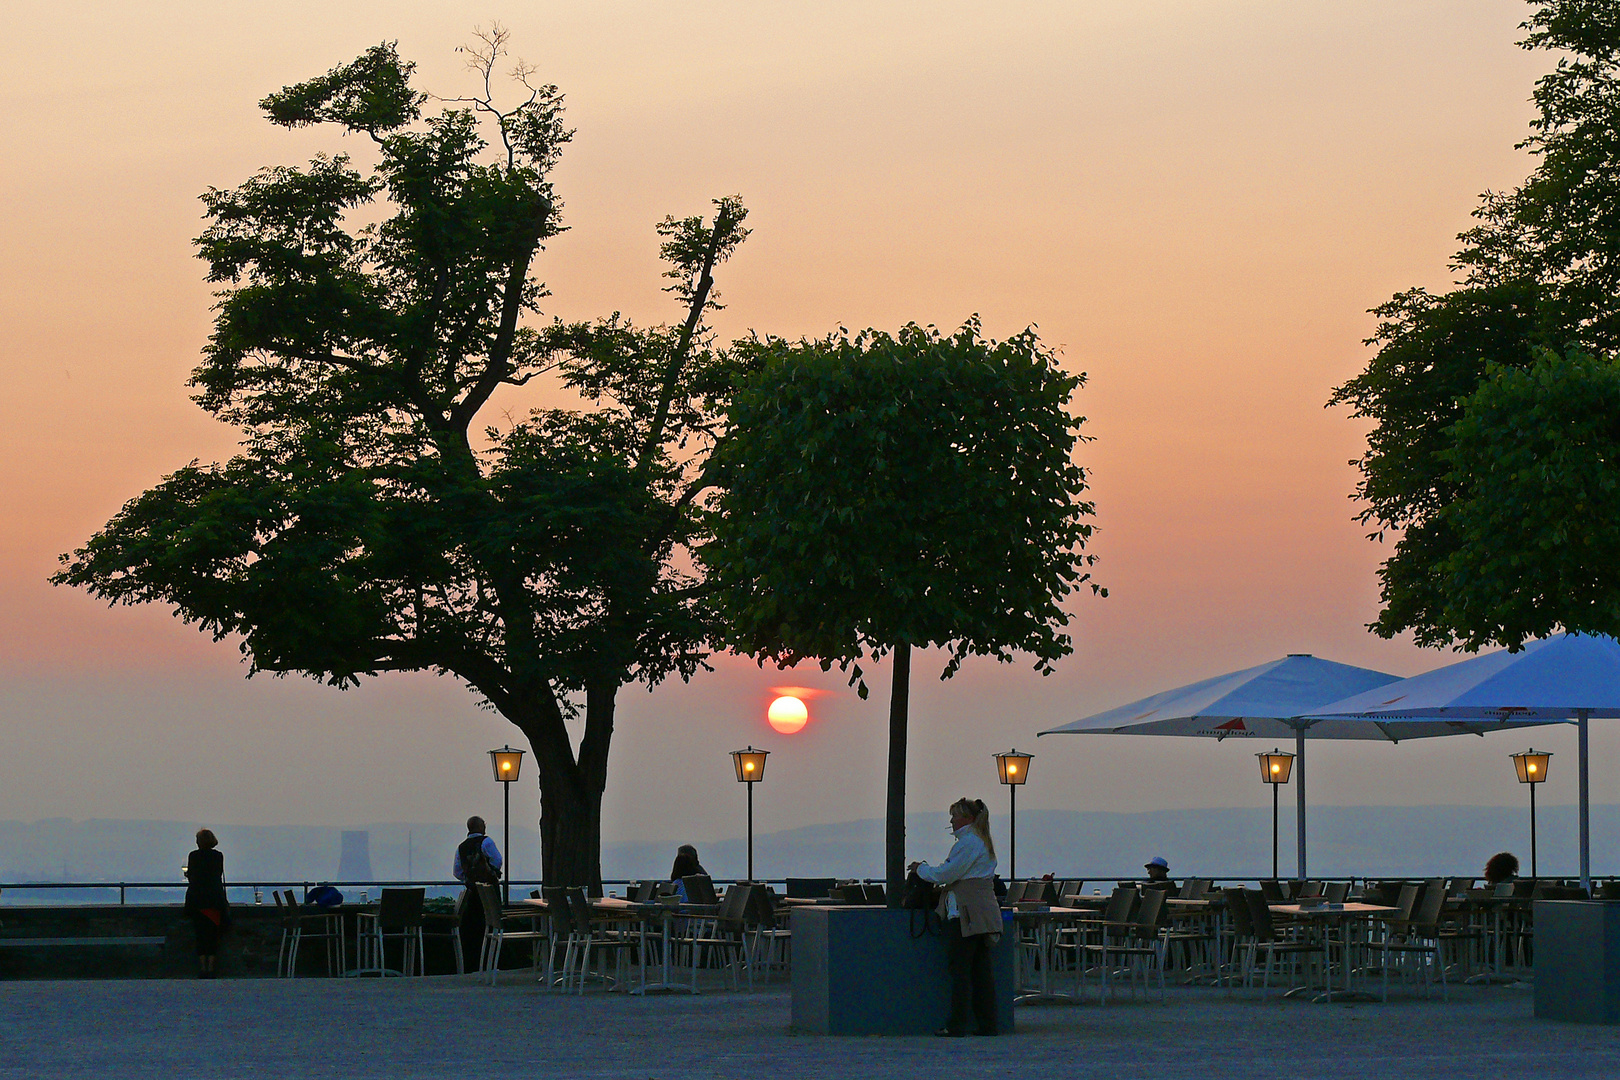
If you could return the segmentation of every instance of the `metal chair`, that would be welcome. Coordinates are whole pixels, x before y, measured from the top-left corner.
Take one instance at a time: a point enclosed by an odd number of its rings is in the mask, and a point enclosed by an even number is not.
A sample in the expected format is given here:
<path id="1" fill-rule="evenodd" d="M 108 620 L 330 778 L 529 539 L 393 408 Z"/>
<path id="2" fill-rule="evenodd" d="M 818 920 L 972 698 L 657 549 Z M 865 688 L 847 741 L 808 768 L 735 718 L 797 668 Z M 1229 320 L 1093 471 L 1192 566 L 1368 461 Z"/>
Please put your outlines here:
<path id="1" fill-rule="evenodd" d="M 494 987 L 498 976 L 500 956 L 506 941 L 531 941 L 531 967 L 537 967 L 539 954 L 537 943 L 550 937 L 550 928 L 541 929 L 534 923 L 544 915 L 537 909 L 510 911 L 503 906 L 500 887 L 494 884 L 475 883 L 474 888 L 485 917 L 485 931 L 479 966 L 489 972 L 489 984 Z M 528 920 L 529 929 L 518 929 L 508 925 L 521 919 Z"/>
<path id="2" fill-rule="evenodd" d="M 340 916 L 327 910 L 299 904 L 292 888 L 282 893 L 272 891 L 281 915 L 282 934 L 278 951 L 277 977 L 296 978 L 298 954 L 302 943 L 307 940 L 321 941 L 325 946 L 328 977 L 343 972 L 346 960 L 346 951 Z"/>
<path id="3" fill-rule="evenodd" d="M 367 946 L 369 955 L 360 958 L 361 969 L 374 969 L 380 975 L 399 974 L 410 976 L 425 971 L 425 953 L 423 937 L 423 907 L 425 900 L 425 888 L 383 888 L 378 910 L 369 932 L 356 947 Z M 385 962 L 386 941 L 392 937 L 402 942 L 401 966 L 398 973 L 388 969 Z"/>

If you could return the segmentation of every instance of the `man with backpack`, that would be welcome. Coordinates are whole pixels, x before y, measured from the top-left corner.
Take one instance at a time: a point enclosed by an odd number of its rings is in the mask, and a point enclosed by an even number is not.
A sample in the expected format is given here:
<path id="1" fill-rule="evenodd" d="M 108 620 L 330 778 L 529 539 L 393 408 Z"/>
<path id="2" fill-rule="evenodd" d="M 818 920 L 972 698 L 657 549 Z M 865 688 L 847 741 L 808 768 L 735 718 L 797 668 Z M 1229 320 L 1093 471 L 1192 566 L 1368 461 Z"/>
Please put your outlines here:
<path id="1" fill-rule="evenodd" d="M 493 840 L 485 834 L 485 821 L 476 814 L 467 820 L 468 837 L 457 846 L 452 867 L 453 876 L 467 886 L 462 895 L 460 905 L 460 932 L 464 959 L 468 970 L 479 970 L 485 926 L 484 911 L 475 884 L 499 885 L 501 879 L 502 855 Z"/>

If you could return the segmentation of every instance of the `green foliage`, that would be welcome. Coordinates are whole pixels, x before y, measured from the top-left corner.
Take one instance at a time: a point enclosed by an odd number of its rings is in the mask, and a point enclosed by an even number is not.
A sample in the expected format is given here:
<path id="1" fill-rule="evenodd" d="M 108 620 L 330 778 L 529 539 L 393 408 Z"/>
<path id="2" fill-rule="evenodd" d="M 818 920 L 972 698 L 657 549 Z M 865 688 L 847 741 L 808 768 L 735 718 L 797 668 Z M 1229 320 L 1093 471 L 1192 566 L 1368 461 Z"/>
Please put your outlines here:
<path id="1" fill-rule="evenodd" d="M 722 489 L 713 520 L 715 542 L 701 552 L 722 588 L 735 648 L 786 667 L 806 657 L 854 668 L 852 682 L 861 681 L 858 660 L 901 644 L 945 646 L 948 678 L 971 653 L 1010 661 L 1013 650 L 1031 653 L 1043 673 L 1071 649 L 1063 600 L 1090 577 L 1084 546 L 1093 530 L 1085 471 L 1073 461 L 1081 421 L 1067 407 L 1085 376 L 1065 373 L 1030 330 L 1003 342 L 984 340 L 975 319 L 950 337 L 912 324 L 893 336 L 873 330 L 797 344 L 769 339 L 740 350 L 759 371 L 734 395 L 729 412 L 733 433 L 717 455 Z"/>
<path id="2" fill-rule="evenodd" d="M 243 431 L 242 452 L 224 465 L 189 465 L 130 502 L 52 578 L 117 603 L 165 603 L 218 638 L 237 637 L 254 670 L 303 673 L 341 686 L 389 670 L 432 670 L 457 674 L 527 734 L 540 763 L 548 875 L 561 848 L 570 859 L 553 880 L 582 884 L 595 878 L 597 816 L 618 687 L 698 671 L 717 633 L 689 551 L 705 536 L 698 512 L 735 362 L 713 348 L 702 315 L 715 306 L 712 273 L 747 236 L 740 200 L 719 199 L 713 221 L 693 216 L 658 227 L 684 316 L 678 325 L 639 328 L 616 316 L 583 324 L 543 323 L 530 262 L 562 225 L 549 175 L 568 139 L 560 93 L 516 67 L 522 101 L 503 110 L 488 91 L 423 119 L 408 65 L 385 43 L 348 65 L 264 99 L 271 121 L 288 126 L 325 123 L 369 134 L 378 150 L 375 169 L 364 173 L 342 154 L 264 170 L 239 187 L 202 196 L 210 223 L 196 243 L 219 292 L 214 333 L 192 378 L 199 406 Z M 497 427 L 478 421 L 496 392 L 544 376 L 580 399 L 581 408 L 540 410 Z M 507 37 L 497 28 L 469 53 L 487 88 Z M 576 750 L 563 722 L 580 693 L 586 702 L 586 731 Z"/>
<path id="3" fill-rule="evenodd" d="M 1611 354 L 1620 344 L 1620 65 L 1620 19 L 1613 4 L 1581 0 L 1544 0 L 1526 24 L 1525 47 L 1564 50 L 1556 69 L 1538 82 L 1534 96 L 1540 112 L 1524 145 L 1540 158 L 1533 174 L 1511 193 L 1486 193 L 1454 263 L 1466 275 L 1459 288 L 1440 296 L 1409 290 L 1376 310 L 1382 321 L 1370 343 L 1380 349 L 1364 372 L 1336 390 L 1329 404 L 1349 404 L 1355 417 L 1374 421 L 1356 495 L 1366 503 L 1360 519 L 1374 526 L 1374 539 L 1397 533 L 1394 551 L 1380 569 L 1383 609 L 1372 629 L 1386 638 L 1410 629 L 1421 644 L 1478 647 L 1493 641 L 1515 648 L 1527 635 L 1557 630 L 1561 616 L 1530 619 L 1506 597 L 1534 594 L 1537 560 L 1554 559 L 1539 541 L 1521 551 L 1516 561 L 1474 550 L 1485 534 L 1464 526 L 1454 506 L 1469 504 L 1468 521 L 1475 522 L 1496 472 L 1476 476 L 1469 470 L 1484 463 L 1478 455 L 1457 457 L 1456 429 L 1474 396 L 1490 383 L 1530 369 L 1547 350 Z M 1458 568 L 1489 563 L 1504 607 L 1494 612 Z M 1507 587 L 1502 575 L 1513 566 L 1526 576 L 1523 590 Z M 1535 380 L 1515 386 L 1528 392 L 1552 386 Z M 1498 399 L 1533 408 L 1532 396 Z M 1575 577 L 1560 569 L 1553 576 L 1573 585 Z M 1562 604 L 1546 604 L 1543 612 L 1566 611 Z M 1588 628 L 1620 632 L 1616 623 Z M 1552 500 L 1557 486 L 1542 489 Z"/>
<path id="4" fill-rule="evenodd" d="M 1544 349 L 1530 368 L 1491 368 L 1483 382 L 1463 404 L 1461 418 L 1450 428 L 1448 448 L 1442 452 L 1456 494 L 1437 515 L 1456 543 L 1435 568 L 1444 609 L 1423 614 L 1425 624 L 1456 627 L 1463 646 L 1474 649 L 1495 642 L 1513 647 L 1560 627 L 1575 632 L 1612 633 L 1620 626 L 1620 446 L 1620 363 L 1573 350 L 1563 355 Z"/>

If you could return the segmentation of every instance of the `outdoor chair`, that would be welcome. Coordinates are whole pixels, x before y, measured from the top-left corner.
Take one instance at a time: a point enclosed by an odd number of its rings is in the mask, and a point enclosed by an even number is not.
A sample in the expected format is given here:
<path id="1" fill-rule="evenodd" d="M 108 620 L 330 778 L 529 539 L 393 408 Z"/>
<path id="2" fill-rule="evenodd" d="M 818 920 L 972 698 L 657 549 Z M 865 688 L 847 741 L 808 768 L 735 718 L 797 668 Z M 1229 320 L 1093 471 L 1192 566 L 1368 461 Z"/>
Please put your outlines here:
<path id="1" fill-rule="evenodd" d="M 785 925 L 787 912 L 779 909 L 776 894 L 768 885 L 759 885 L 752 889 L 744 921 L 747 929 L 753 936 L 753 963 L 763 970 L 768 985 L 773 971 L 779 968 L 785 972 L 790 971 L 792 930 Z"/>
<path id="2" fill-rule="evenodd" d="M 634 903 L 648 904 L 656 901 L 662 882 L 650 879 L 642 879 L 630 891 L 630 898 Z"/>
<path id="3" fill-rule="evenodd" d="M 1252 955 L 1257 961 L 1260 950 L 1265 950 L 1265 969 L 1262 976 L 1262 999 L 1269 995 L 1269 980 L 1280 956 L 1289 958 L 1291 971 L 1298 972 L 1300 959 L 1310 960 L 1321 955 L 1322 943 L 1305 936 L 1300 927 L 1291 932 L 1283 932 L 1274 922 L 1270 908 L 1262 892 L 1255 890 L 1243 890 L 1255 943 Z M 1324 980 L 1331 979 L 1331 971 L 1323 971 Z"/>
<path id="4" fill-rule="evenodd" d="M 425 951 L 423 937 L 423 907 L 425 900 L 425 888 L 382 888 L 376 919 L 372 921 L 365 939 L 357 943 L 357 951 L 364 946 L 369 954 L 359 958 L 359 968 L 376 971 L 380 975 L 401 974 L 407 977 L 425 971 Z M 398 972 L 388 969 L 385 962 L 386 944 L 390 938 L 401 941 L 401 964 Z"/>
<path id="5" fill-rule="evenodd" d="M 885 886 L 881 883 L 864 883 L 862 887 L 865 905 L 884 906 L 886 903 Z"/>
<path id="6" fill-rule="evenodd" d="M 1446 971 L 1440 952 L 1440 920 L 1446 899 L 1444 879 L 1428 883 L 1415 911 L 1408 920 L 1398 925 L 1398 931 L 1388 934 L 1381 944 L 1382 999 L 1387 1000 L 1391 953 L 1401 960 L 1408 956 L 1420 956 L 1426 997 L 1432 993 L 1433 972 L 1438 968 L 1443 1000 L 1447 1000 Z M 1402 962 L 1402 981 L 1405 981 L 1406 967 Z"/>
<path id="7" fill-rule="evenodd" d="M 712 878 L 707 875 L 691 875 L 682 878 L 682 883 L 685 889 L 687 902 L 698 905 L 714 905 L 719 903 L 719 899 L 714 890 Z"/>
<path id="8" fill-rule="evenodd" d="M 834 890 L 834 896 L 841 904 L 852 905 L 862 905 L 866 903 L 864 887 L 859 883 L 851 883 L 837 886 Z"/>
<path id="9" fill-rule="evenodd" d="M 1234 966 L 1244 988 L 1249 986 L 1256 943 L 1245 890 L 1241 888 L 1229 887 L 1221 890 L 1226 915 L 1225 932 L 1227 939 L 1223 944 L 1222 951 L 1227 960 L 1220 967 L 1220 980 L 1230 995 L 1231 987 L 1229 971 Z"/>
<path id="10" fill-rule="evenodd" d="M 1133 990 L 1139 973 L 1145 999 L 1149 972 L 1157 970 L 1161 1002 L 1165 996 L 1163 969 L 1165 943 L 1160 933 L 1160 918 L 1167 894 L 1165 890 L 1144 888 L 1140 894 L 1133 917 L 1116 925 L 1104 924 L 1099 942 L 1085 947 L 1086 958 L 1097 957 L 1101 974 L 1099 1003 L 1106 1004 L 1110 995 L 1110 983 L 1116 959 L 1125 962 L 1123 970 Z"/>
<path id="11" fill-rule="evenodd" d="M 1108 927 L 1126 924 L 1134 913 L 1140 895 L 1133 884 L 1116 886 L 1100 915 L 1081 917 L 1073 925 L 1060 928 L 1053 949 L 1055 957 L 1072 957 L 1075 974 L 1075 996 L 1079 997 L 1089 955 L 1088 946 L 1102 943 Z"/>
<path id="12" fill-rule="evenodd" d="M 281 915 L 282 932 L 278 954 L 277 977 L 296 978 L 298 956 L 302 943 L 308 940 L 319 941 L 325 945 L 327 973 L 329 977 L 342 972 L 345 966 L 346 955 L 341 923 L 334 914 L 316 907 L 300 905 L 293 890 L 288 888 L 284 893 L 272 891 Z"/>
<path id="13" fill-rule="evenodd" d="M 525 911 L 507 909 L 503 904 L 500 886 L 492 884 L 478 883 L 472 886 L 485 918 L 485 930 L 480 959 L 480 970 L 488 970 L 490 986 L 494 986 L 497 981 L 501 954 L 506 941 L 527 941 L 531 943 L 531 968 L 537 968 L 540 953 L 538 943 L 549 939 L 551 935 L 549 927 L 543 929 L 534 924 L 542 915 L 538 908 Z M 527 930 L 518 925 L 526 920 L 529 924 Z"/>
<path id="14" fill-rule="evenodd" d="M 1345 903 L 1349 895 L 1351 884 L 1347 882 L 1330 882 L 1325 885 L 1323 896 L 1328 903 L 1337 904 Z"/>
<path id="15" fill-rule="evenodd" d="M 747 916 L 752 893 L 758 886 L 733 884 L 720 902 L 719 911 L 706 930 L 697 934 L 690 940 L 691 988 L 696 993 L 699 967 L 707 960 L 711 966 L 717 958 L 722 958 L 730 970 L 733 991 L 739 989 L 737 973 L 739 967 L 747 967 L 749 990 L 753 991 L 753 968 L 749 961 Z"/>
<path id="16" fill-rule="evenodd" d="M 459 896 L 452 904 L 449 911 L 433 910 L 424 910 L 422 935 L 424 939 L 424 947 L 427 940 L 448 939 L 453 959 L 456 974 L 465 974 L 465 960 L 461 940 L 461 914 L 460 907 L 462 900 Z"/>
<path id="17" fill-rule="evenodd" d="M 1299 889 L 1293 894 L 1296 899 L 1318 898 L 1324 896 L 1324 882 L 1308 880 L 1300 884 Z"/>
<path id="18" fill-rule="evenodd" d="M 593 974 L 605 983 L 623 987 L 631 953 L 639 943 L 639 936 L 630 936 L 622 931 L 622 923 L 605 921 L 594 913 L 584 888 L 574 887 L 565 890 L 565 904 L 571 923 L 574 958 L 578 963 L 577 993 L 583 994 L 585 980 Z M 593 973 L 591 966 L 592 958 L 600 959 L 604 954 L 613 956 L 615 975 L 609 976 L 600 967 Z"/>
<path id="19" fill-rule="evenodd" d="M 1273 879 L 1259 881 L 1259 889 L 1267 903 L 1275 903 L 1279 904 L 1287 902 L 1287 896 L 1283 890 L 1281 882 Z"/>
<path id="20" fill-rule="evenodd" d="M 837 883 L 835 878 L 790 878 L 785 879 L 785 896 L 792 899 L 814 899 L 831 897 L 833 888 Z"/>

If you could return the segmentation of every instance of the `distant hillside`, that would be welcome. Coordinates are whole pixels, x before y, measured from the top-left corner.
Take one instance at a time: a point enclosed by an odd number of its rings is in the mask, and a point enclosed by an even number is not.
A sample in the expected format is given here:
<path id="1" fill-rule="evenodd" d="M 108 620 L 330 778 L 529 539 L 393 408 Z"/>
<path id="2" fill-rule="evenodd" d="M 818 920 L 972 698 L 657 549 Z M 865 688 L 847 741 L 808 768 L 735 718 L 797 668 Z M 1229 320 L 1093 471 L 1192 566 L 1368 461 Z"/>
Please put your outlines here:
<path id="1" fill-rule="evenodd" d="M 1266 810 L 1220 809 L 1121 814 L 1092 811 L 1029 810 L 1019 815 L 1018 868 L 1021 876 L 1048 872 L 1097 880 L 1138 875 L 1146 858 L 1163 854 L 1176 875 L 1256 877 L 1270 872 L 1271 815 Z M 1311 873 L 1326 876 L 1391 876 L 1476 873 L 1495 850 L 1513 850 L 1529 869 L 1528 812 L 1522 807 L 1324 807 L 1310 810 Z M 49 819 L 35 822 L 0 821 L 0 882 L 180 881 L 179 869 L 198 826 L 181 822 Z M 882 874 L 883 823 L 867 820 L 759 834 L 755 839 L 756 871 L 761 877 L 809 876 L 876 877 Z M 232 881 L 295 882 L 338 879 L 342 829 L 320 827 L 233 826 L 217 828 Z M 367 826 L 373 878 L 379 880 L 448 878 L 452 849 L 465 833 L 459 825 L 381 823 Z M 667 875 L 677 843 L 696 842 L 705 866 L 718 878 L 744 874 L 747 850 L 743 837 L 711 839 L 675 836 L 653 841 L 606 844 L 603 853 L 603 875 L 616 880 Z M 1577 870 L 1575 809 L 1543 806 L 1540 815 L 1540 869 L 1544 875 L 1573 875 Z M 1593 869 L 1600 874 L 1620 870 L 1620 806 L 1593 807 Z M 939 860 L 950 840 L 936 812 L 908 819 L 910 857 Z M 522 880 L 539 876 L 536 830 L 513 827 L 514 872 Z M 1283 813 L 1281 870 L 1289 876 L 1294 866 L 1292 813 Z M 998 814 L 996 837 L 1004 873 L 1008 866 L 1004 814 Z"/>

